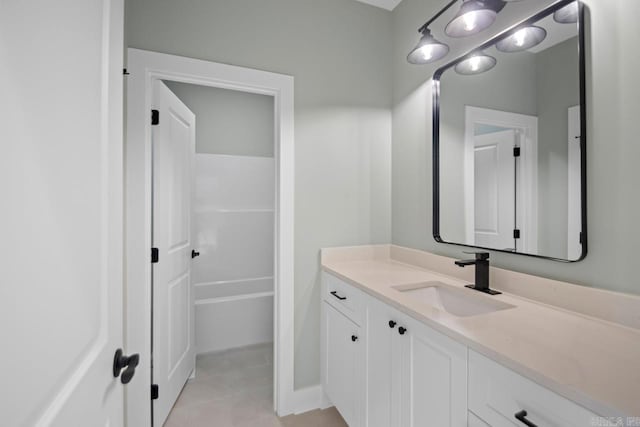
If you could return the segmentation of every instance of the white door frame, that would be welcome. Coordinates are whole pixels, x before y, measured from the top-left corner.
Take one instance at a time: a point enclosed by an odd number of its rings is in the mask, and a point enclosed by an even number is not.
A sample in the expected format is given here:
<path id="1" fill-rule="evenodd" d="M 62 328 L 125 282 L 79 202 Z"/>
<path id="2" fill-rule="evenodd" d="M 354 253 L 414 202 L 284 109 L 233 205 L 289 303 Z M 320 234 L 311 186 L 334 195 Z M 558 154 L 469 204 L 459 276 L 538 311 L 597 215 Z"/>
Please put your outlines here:
<path id="1" fill-rule="evenodd" d="M 150 121 L 153 81 L 160 79 L 274 96 L 274 117 L 276 177 L 274 292 L 274 408 L 280 416 L 293 412 L 294 384 L 294 314 L 293 310 L 294 274 L 294 78 L 290 76 L 206 61 L 130 48 L 128 52 L 127 125 L 125 153 L 126 224 L 125 229 L 126 267 L 125 274 L 125 329 L 127 348 L 140 353 L 139 373 L 126 390 L 126 420 L 128 426 L 143 427 L 151 425 L 150 395 L 151 315 L 151 216 L 152 211 L 151 176 L 151 126 Z"/>
<path id="2" fill-rule="evenodd" d="M 518 199 L 518 223 L 522 233 L 521 241 L 523 248 L 517 251 L 533 254 L 537 253 L 538 241 L 538 166 L 538 118 L 533 116 L 490 109 L 470 106 L 465 106 L 464 184 L 465 210 L 465 238 L 467 242 L 473 242 L 475 225 L 474 210 L 475 203 L 474 196 L 474 125 L 479 123 L 507 128 L 516 129 L 519 133 L 519 145 L 521 149 L 521 161 L 518 173 L 518 185 L 523 191 L 524 196 Z"/>

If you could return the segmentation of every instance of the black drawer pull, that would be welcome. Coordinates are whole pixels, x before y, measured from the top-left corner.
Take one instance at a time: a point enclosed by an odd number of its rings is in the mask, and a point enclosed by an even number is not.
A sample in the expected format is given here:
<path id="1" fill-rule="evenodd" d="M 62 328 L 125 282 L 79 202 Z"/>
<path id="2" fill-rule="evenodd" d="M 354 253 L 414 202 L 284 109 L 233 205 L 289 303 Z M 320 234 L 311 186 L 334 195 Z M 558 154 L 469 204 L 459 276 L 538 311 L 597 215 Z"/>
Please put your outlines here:
<path id="1" fill-rule="evenodd" d="M 404 335 L 406 333 L 407 329 L 403 327 L 399 327 L 398 330 L 398 331 L 400 335 Z"/>
<path id="2" fill-rule="evenodd" d="M 352 335 L 351 338 L 352 342 L 356 342 L 358 339 L 359 338 L 355 335 Z"/>
<path id="3" fill-rule="evenodd" d="M 388 323 L 388 324 L 390 328 L 394 328 L 397 324 L 395 321 L 391 320 Z"/>
<path id="4" fill-rule="evenodd" d="M 331 291 L 330 294 L 331 294 L 335 297 L 340 300 L 346 300 L 347 298 L 348 297 L 343 297 L 338 295 L 337 291 Z"/>
<path id="5" fill-rule="evenodd" d="M 514 417 L 525 425 L 529 427 L 538 427 L 537 425 L 533 423 L 526 419 L 527 414 L 527 410 L 522 410 L 514 414 Z"/>

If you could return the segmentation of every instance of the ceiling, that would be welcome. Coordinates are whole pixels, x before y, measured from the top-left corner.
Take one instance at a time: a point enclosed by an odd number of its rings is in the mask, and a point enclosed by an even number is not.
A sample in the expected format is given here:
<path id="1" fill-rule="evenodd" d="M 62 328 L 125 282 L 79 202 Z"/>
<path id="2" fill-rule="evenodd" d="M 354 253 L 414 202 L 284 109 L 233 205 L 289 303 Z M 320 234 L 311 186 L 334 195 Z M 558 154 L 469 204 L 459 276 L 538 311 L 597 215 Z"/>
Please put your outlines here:
<path id="1" fill-rule="evenodd" d="M 365 3 L 391 11 L 392 10 L 402 1 L 400 0 L 355 0 L 360 2 Z"/>

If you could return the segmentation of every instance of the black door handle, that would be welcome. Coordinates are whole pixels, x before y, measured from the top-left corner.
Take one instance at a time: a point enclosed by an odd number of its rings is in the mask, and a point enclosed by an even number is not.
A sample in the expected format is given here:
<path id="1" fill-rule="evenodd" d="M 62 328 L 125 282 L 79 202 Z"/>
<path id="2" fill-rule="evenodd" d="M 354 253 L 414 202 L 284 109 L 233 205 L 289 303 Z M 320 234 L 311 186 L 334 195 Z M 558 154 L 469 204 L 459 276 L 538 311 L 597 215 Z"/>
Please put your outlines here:
<path id="1" fill-rule="evenodd" d="M 406 333 L 407 329 L 403 327 L 399 327 L 398 331 L 400 335 L 404 335 Z"/>
<path id="2" fill-rule="evenodd" d="M 191 257 L 192 259 L 197 257 L 200 256 L 200 252 L 198 252 L 194 250 L 192 250 L 191 255 Z"/>
<path id="3" fill-rule="evenodd" d="M 526 419 L 527 414 L 527 410 L 522 410 L 514 414 L 514 417 L 525 425 L 529 427 L 537 427 L 537 425 Z"/>
<path id="4" fill-rule="evenodd" d="M 118 349 L 114 355 L 113 370 L 113 376 L 116 378 L 120 376 L 121 382 L 123 384 L 128 384 L 131 380 L 135 373 L 135 369 L 139 363 L 139 354 L 133 354 L 129 356 L 124 355 L 122 349 Z M 124 372 L 121 371 L 124 369 Z"/>
<path id="5" fill-rule="evenodd" d="M 347 298 L 348 297 L 343 297 L 338 295 L 337 291 L 331 291 L 330 294 L 331 294 L 335 297 L 340 300 L 346 300 Z"/>
<path id="6" fill-rule="evenodd" d="M 396 325 L 398 323 L 392 320 L 391 319 L 388 323 L 388 324 L 390 328 L 394 328 Z"/>

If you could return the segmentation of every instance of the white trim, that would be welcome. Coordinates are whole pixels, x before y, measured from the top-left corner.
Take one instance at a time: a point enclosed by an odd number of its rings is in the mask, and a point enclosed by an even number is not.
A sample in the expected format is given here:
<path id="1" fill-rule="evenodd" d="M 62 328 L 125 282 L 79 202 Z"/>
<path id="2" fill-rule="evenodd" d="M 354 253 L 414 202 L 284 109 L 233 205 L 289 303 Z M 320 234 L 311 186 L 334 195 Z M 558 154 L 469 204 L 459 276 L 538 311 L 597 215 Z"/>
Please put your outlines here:
<path id="1" fill-rule="evenodd" d="M 222 303 L 258 298 L 269 297 L 275 296 L 273 291 L 267 291 L 269 292 L 264 292 L 245 294 L 231 296 L 200 299 L 195 300 L 195 305 L 200 305 Z"/>
<path id="2" fill-rule="evenodd" d="M 299 414 L 317 409 L 326 409 L 332 405 L 324 393 L 321 385 L 316 385 L 305 388 L 296 390 L 293 395 L 291 400 L 292 406 L 292 413 Z"/>
<path id="3" fill-rule="evenodd" d="M 515 129 L 520 133 L 521 160 L 518 179 L 518 185 L 523 191 L 524 197 L 519 198 L 518 222 L 522 231 L 521 246 L 517 252 L 536 254 L 538 246 L 538 126 L 538 117 L 465 105 L 464 191 L 465 203 L 465 239 L 467 244 L 474 241 L 474 231 L 475 227 L 474 208 L 475 203 L 474 196 L 474 125 L 479 123 Z"/>
<path id="4" fill-rule="evenodd" d="M 162 79 L 274 96 L 275 134 L 276 190 L 274 290 L 274 408 L 280 416 L 293 412 L 294 387 L 293 374 L 294 354 L 293 335 L 294 219 L 294 79 L 290 76 L 206 61 L 129 48 L 128 53 L 127 136 L 125 151 L 126 177 L 126 270 L 125 277 L 126 307 L 125 326 L 127 351 L 140 353 L 140 372 L 128 386 L 126 392 L 126 422 L 129 426 L 142 427 L 151 426 L 149 403 L 150 378 L 149 374 L 151 314 L 150 309 L 151 266 L 150 261 L 151 221 L 151 139 L 150 115 L 153 81 Z"/>

